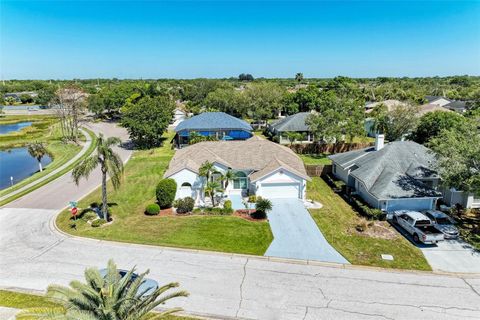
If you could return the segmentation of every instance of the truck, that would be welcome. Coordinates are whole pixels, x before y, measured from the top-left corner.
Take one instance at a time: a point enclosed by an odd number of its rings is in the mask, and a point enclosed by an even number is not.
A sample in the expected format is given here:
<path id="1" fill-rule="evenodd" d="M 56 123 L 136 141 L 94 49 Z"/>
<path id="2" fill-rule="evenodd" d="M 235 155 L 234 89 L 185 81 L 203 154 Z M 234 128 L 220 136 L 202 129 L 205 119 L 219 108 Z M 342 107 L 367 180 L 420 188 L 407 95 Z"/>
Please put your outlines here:
<path id="1" fill-rule="evenodd" d="M 415 243 L 431 244 L 435 244 L 439 242 L 444 240 L 444 234 L 436 229 L 433 224 L 431 220 L 423 214 L 419 212 L 415 211 L 403 210 L 393 211 L 393 221 L 401 227 L 408 233 L 412 236 Z"/>

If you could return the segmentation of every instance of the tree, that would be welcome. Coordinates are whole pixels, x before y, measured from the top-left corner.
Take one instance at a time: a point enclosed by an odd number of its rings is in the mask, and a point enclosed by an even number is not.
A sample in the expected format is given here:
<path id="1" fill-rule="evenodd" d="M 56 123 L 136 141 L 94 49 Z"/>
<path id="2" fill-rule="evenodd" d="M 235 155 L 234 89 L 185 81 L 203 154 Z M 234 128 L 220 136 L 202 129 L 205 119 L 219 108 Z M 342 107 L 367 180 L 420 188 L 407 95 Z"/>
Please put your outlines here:
<path id="1" fill-rule="evenodd" d="M 245 95 L 241 92 L 232 88 L 219 88 L 209 93 L 204 102 L 206 107 L 210 109 L 214 109 L 220 111 L 236 116 L 243 117 L 247 114 L 247 110 L 246 105 L 247 103 Z"/>
<path id="2" fill-rule="evenodd" d="M 223 186 L 225 190 L 228 186 L 230 181 L 236 178 L 236 173 L 231 170 L 228 170 L 223 174 L 222 179 L 224 186 Z"/>
<path id="3" fill-rule="evenodd" d="M 134 268 L 122 275 L 114 262 L 110 260 L 105 274 L 95 268 L 86 269 L 84 274 L 85 282 L 75 280 L 71 282 L 69 287 L 57 285 L 50 285 L 47 290 L 47 299 L 61 307 L 32 308 L 24 310 L 17 315 L 17 319 L 50 319 L 67 320 L 74 319 L 97 320 L 144 320 L 163 319 L 168 315 L 183 310 L 180 308 L 172 308 L 159 313 L 152 314 L 155 308 L 164 305 L 167 301 L 177 297 L 188 297 L 188 292 L 182 290 L 167 294 L 168 291 L 179 286 L 176 282 L 169 283 L 153 290 L 153 292 L 143 290 L 141 285 L 145 283 L 149 270 L 137 275 Z"/>
<path id="4" fill-rule="evenodd" d="M 105 103 L 101 95 L 99 94 L 93 94 L 88 97 L 87 101 L 88 109 L 89 111 L 94 113 L 96 117 L 101 117 L 105 109 Z"/>
<path id="5" fill-rule="evenodd" d="M 156 195 L 157 201 L 160 206 L 162 209 L 169 208 L 171 207 L 175 199 L 177 188 L 176 180 L 169 178 L 165 179 L 161 179 L 156 188 Z"/>
<path id="6" fill-rule="evenodd" d="M 29 94 L 21 94 L 20 97 L 20 99 L 23 104 L 32 103 L 34 101 L 33 97 Z"/>
<path id="7" fill-rule="evenodd" d="M 387 140 L 392 141 L 399 140 L 412 133 L 416 129 L 418 122 L 418 118 L 419 106 L 408 104 L 397 105 L 390 110 L 383 104 L 380 104 L 375 107 L 371 114 L 374 119 L 374 128 L 380 133 L 385 133 Z"/>
<path id="8" fill-rule="evenodd" d="M 303 78 L 303 73 L 296 73 L 295 78 L 296 81 L 299 82 L 299 83 L 303 81 L 304 77 Z"/>
<path id="9" fill-rule="evenodd" d="M 255 206 L 256 211 L 252 214 L 252 217 L 256 219 L 265 219 L 267 216 L 267 212 L 271 210 L 272 210 L 272 203 L 270 200 L 258 197 L 256 201 Z"/>
<path id="10" fill-rule="evenodd" d="M 277 116 L 281 110 L 285 89 L 276 83 L 260 82 L 248 86 L 244 93 L 246 97 L 248 114 L 252 118 L 256 120 L 260 119 L 265 120 Z"/>
<path id="11" fill-rule="evenodd" d="M 162 144 L 163 140 L 162 136 L 169 124 L 169 123 L 173 116 L 175 105 L 169 97 L 159 96 L 154 98 L 146 96 L 142 98 L 130 106 L 124 111 L 121 123 L 128 131 L 133 142 L 140 148 L 150 148 L 158 146 Z"/>
<path id="12" fill-rule="evenodd" d="M 43 170 L 41 161 L 44 156 L 48 156 L 52 158 L 53 157 L 52 153 L 48 150 L 42 142 L 35 141 L 34 143 L 29 144 L 27 149 L 30 155 L 38 161 L 39 169 L 40 172 L 44 171 Z"/>
<path id="13" fill-rule="evenodd" d="M 440 134 L 441 131 L 446 130 L 452 129 L 454 130 L 461 127 L 465 125 L 467 119 L 460 114 L 453 112 L 436 111 L 427 113 L 420 118 L 418 126 L 412 134 L 412 138 L 416 143 L 424 144 L 434 137 Z"/>
<path id="14" fill-rule="evenodd" d="M 241 81 L 253 81 L 254 79 L 254 77 L 250 74 L 245 74 L 243 73 L 239 75 L 238 79 Z"/>
<path id="15" fill-rule="evenodd" d="M 85 159 L 73 169 L 72 176 L 76 184 L 78 185 L 81 178 L 87 178 L 98 165 L 100 167 L 102 178 L 102 209 L 101 207 L 102 214 L 105 220 L 109 221 L 109 217 L 107 197 L 107 174 L 110 178 L 114 189 L 118 189 L 120 185 L 121 179 L 123 172 L 123 163 L 119 155 L 112 150 L 112 146 L 121 143 L 120 139 L 116 137 L 105 138 L 101 133 L 95 143 L 95 153 Z"/>
<path id="16" fill-rule="evenodd" d="M 290 95 L 291 102 L 297 105 L 297 111 L 304 112 L 318 109 L 319 101 L 319 96 L 320 92 L 317 87 L 313 86 L 314 85 L 310 85 L 305 88 L 301 88 Z"/>
<path id="17" fill-rule="evenodd" d="M 54 99 L 50 103 L 55 109 L 55 111 L 60 120 L 62 135 L 65 140 L 77 142 L 78 138 L 78 133 L 80 118 L 85 108 L 86 93 L 83 90 L 75 86 L 67 86 L 69 87 L 62 88 L 56 91 Z"/>
<path id="18" fill-rule="evenodd" d="M 38 95 L 35 99 L 35 103 L 36 103 L 43 106 L 47 106 L 55 97 L 55 90 L 50 87 L 48 87 L 41 90 L 39 90 Z"/>
<path id="19" fill-rule="evenodd" d="M 217 172 L 213 163 L 208 161 L 206 161 L 200 166 L 199 171 L 199 176 L 201 177 L 205 177 L 207 182 L 210 182 L 211 180 L 211 175 L 216 172 Z"/>
<path id="20" fill-rule="evenodd" d="M 204 189 L 205 194 L 209 196 L 212 202 L 212 207 L 215 207 L 215 195 L 218 193 L 223 191 L 220 184 L 218 182 L 214 181 L 208 181 Z"/>
<path id="21" fill-rule="evenodd" d="M 303 137 L 303 135 L 301 133 L 297 132 L 287 132 L 286 134 L 288 139 L 290 143 L 290 146 L 292 146 L 295 141 L 300 141 Z"/>
<path id="22" fill-rule="evenodd" d="M 438 172 L 442 180 L 442 184 L 449 188 L 453 187 L 460 191 L 471 192 L 478 196 L 480 195 L 480 135 L 474 123 L 469 123 L 455 129 L 443 130 L 436 136 L 431 139 L 428 145 L 433 151 L 437 159 L 437 165 Z"/>

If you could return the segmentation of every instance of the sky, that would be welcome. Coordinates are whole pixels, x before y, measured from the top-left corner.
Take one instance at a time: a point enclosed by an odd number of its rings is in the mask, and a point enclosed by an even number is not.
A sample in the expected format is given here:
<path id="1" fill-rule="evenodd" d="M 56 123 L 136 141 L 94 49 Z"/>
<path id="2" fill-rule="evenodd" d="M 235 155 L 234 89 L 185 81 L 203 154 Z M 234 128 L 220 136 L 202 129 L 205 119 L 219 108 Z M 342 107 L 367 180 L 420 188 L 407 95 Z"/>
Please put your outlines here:
<path id="1" fill-rule="evenodd" d="M 82 1 L 16 1 L 0 0 L 0 78 L 6 79 L 139 78 L 212 78 L 235 77 L 242 73 L 249 73 L 256 77 L 294 77 L 295 73 L 302 72 L 305 77 L 329 78 L 339 75 L 354 77 L 480 75 L 480 1 L 405 1 L 401 2 L 389 1 L 368 2 L 360 1 L 310 1 L 306 2 L 274 1 L 172 1 L 168 2 L 152 1 Z"/>

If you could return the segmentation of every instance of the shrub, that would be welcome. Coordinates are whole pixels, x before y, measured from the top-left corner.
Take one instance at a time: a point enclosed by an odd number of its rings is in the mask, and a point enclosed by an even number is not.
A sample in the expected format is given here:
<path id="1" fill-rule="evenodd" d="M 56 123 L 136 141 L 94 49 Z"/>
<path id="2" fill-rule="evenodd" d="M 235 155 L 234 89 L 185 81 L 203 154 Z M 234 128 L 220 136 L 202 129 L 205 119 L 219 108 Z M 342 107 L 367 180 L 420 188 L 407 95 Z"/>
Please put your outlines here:
<path id="1" fill-rule="evenodd" d="M 157 204 L 150 204 L 146 207 L 145 214 L 150 215 L 158 215 L 160 211 L 160 206 Z"/>
<path id="2" fill-rule="evenodd" d="M 192 211 L 196 214 L 209 215 L 230 215 L 232 212 L 233 214 L 233 209 L 227 210 L 224 208 L 220 208 L 216 207 L 216 208 L 207 207 L 205 208 L 197 208 Z"/>
<path id="3" fill-rule="evenodd" d="M 256 203 L 255 207 L 256 211 L 251 214 L 251 217 L 255 219 L 265 219 L 267 216 L 267 212 L 271 210 L 272 208 L 272 204 L 270 200 L 258 197 Z"/>
<path id="4" fill-rule="evenodd" d="M 99 227 L 106 223 L 106 220 L 102 219 L 97 219 L 93 221 L 92 220 L 91 226 L 95 228 L 98 227 Z"/>
<path id="5" fill-rule="evenodd" d="M 266 212 L 262 211 L 258 211 L 258 210 L 253 212 L 249 215 L 254 219 L 266 219 L 267 217 L 267 216 Z"/>
<path id="6" fill-rule="evenodd" d="M 87 221 L 92 220 L 99 217 L 98 216 L 94 211 L 88 211 L 84 213 L 81 217 L 82 220 Z"/>
<path id="7" fill-rule="evenodd" d="M 224 202 L 224 206 L 223 206 L 225 210 L 231 210 L 232 208 L 232 202 L 231 200 L 227 200 Z"/>
<path id="8" fill-rule="evenodd" d="M 173 204 L 176 209 L 177 213 L 183 214 L 184 213 L 188 213 L 192 211 L 194 207 L 195 200 L 194 199 L 190 197 L 188 197 L 181 199 L 177 199 Z"/>
<path id="9" fill-rule="evenodd" d="M 248 198 L 248 202 L 251 203 L 255 203 L 257 201 L 257 196 L 255 195 L 250 195 Z M 259 199 L 261 197 L 259 196 L 258 196 Z"/>
<path id="10" fill-rule="evenodd" d="M 161 208 L 170 208 L 172 205 L 175 198 L 177 187 L 175 180 L 171 179 L 162 179 L 158 184 L 156 190 L 156 195 L 158 203 Z"/>
<path id="11" fill-rule="evenodd" d="M 359 196 L 356 195 L 352 197 L 352 205 L 360 214 L 361 215 L 369 219 L 376 220 L 380 220 L 384 218 L 385 217 L 385 213 L 381 210 L 380 209 L 372 208 L 363 201 Z"/>

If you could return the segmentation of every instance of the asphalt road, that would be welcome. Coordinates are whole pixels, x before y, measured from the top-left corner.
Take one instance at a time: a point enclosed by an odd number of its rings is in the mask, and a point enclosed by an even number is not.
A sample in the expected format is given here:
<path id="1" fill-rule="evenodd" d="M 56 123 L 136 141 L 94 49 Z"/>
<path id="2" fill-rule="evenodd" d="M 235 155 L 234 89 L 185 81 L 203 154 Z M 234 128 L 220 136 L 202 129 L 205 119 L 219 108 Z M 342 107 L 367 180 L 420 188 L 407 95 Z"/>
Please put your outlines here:
<path id="1" fill-rule="evenodd" d="M 301 262 L 295 263 L 267 258 L 193 251 L 112 242 L 66 236 L 55 229 L 53 224 L 56 214 L 71 200 L 86 194 L 100 182 L 100 175 L 94 175 L 78 187 L 71 183 L 68 175 L 41 188 L 0 210 L 0 287 L 42 291 L 51 283 L 66 284 L 73 279 L 82 279 L 84 268 L 93 266 L 104 267 L 108 259 L 113 258 L 121 268 L 129 268 L 136 265 L 140 271 L 151 269 L 150 277 L 160 282 L 179 281 L 182 287 L 190 292 L 190 297 L 174 300 L 167 306 L 182 306 L 188 313 L 212 316 L 221 319 L 237 318 L 248 319 L 419 319 L 480 319 L 480 275 L 449 275 L 379 270 L 337 264 L 330 266 L 324 264 Z M 92 129 L 119 135 L 122 131 L 110 125 L 96 124 Z M 118 150 L 126 160 L 130 154 L 128 150 Z"/>

